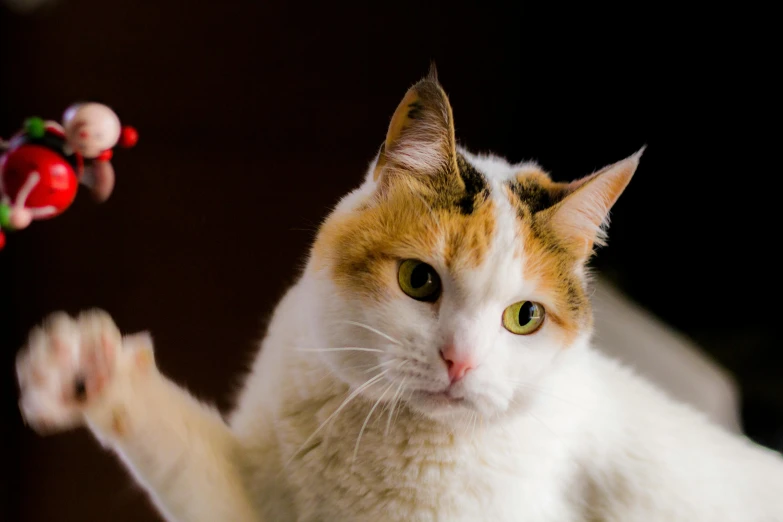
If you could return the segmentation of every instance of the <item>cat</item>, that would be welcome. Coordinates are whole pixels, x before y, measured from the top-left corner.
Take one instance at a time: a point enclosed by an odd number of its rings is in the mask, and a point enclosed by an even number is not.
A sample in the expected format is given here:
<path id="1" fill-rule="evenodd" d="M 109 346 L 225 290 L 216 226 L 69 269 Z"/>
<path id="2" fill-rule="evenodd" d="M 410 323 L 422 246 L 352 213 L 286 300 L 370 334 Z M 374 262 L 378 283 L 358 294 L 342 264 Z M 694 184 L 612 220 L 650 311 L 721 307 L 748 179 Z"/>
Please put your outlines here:
<path id="1" fill-rule="evenodd" d="M 456 144 L 451 104 L 434 71 L 410 88 L 391 119 L 386 138 L 359 187 L 342 198 L 320 227 L 300 278 L 279 302 L 236 407 L 226 419 L 157 371 L 150 333 L 122 334 L 107 312 L 87 309 L 75 317 L 55 312 L 34 329 L 17 359 L 21 414 L 42 435 L 86 425 L 104 446 L 116 452 L 167 520 L 182 522 L 395 521 L 783 522 L 783 457 L 716 426 L 697 411 L 674 400 L 633 371 L 591 347 L 592 320 L 587 262 L 605 241 L 609 211 L 634 175 L 644 150 L 573 183 L 554 182 L 536 163 L 511 164 L 496 156 L 475 154 Z"/>

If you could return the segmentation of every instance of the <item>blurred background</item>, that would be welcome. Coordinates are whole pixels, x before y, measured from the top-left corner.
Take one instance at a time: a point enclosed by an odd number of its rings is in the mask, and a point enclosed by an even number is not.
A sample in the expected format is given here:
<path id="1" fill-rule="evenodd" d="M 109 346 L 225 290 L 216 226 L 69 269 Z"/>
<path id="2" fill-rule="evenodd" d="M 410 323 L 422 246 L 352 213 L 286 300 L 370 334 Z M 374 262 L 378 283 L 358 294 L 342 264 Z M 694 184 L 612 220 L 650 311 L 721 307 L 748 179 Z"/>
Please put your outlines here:
<path id="1" fill-rule="evenodd" d="M 358 184 L 383 138 L 392 113 L 408 87 L 425 74 L 432 58 L 454 108 L 458 139 L 474 151 L 492 150 L 514 161 L 536 159 L 560 181 L 580 177 L 648 145 L 639 172 L 613 211 L 609 245 L 601 250 L 593 265 L 630 297 L 693 340 L 733 374 L 741 389 L 743 430 L 768 447 L 783 447 L 783 355 L 778 330 L 778 266 L 772 262 L 779 214 L 774 182 L 779 174 L 774 114 L 779 111 L 778 89 L 772 81 L 780 62 L 763 12 L 692 9 L 567 7 L 520 3 L 513 7 L 381 3 L 309 5 L 280 1 L 0 0 L 0 137 L 14 134 L 28 115 L 57 119 L 74 100 L 96 100 L 112 106 L 125 124 L 137 126 L 141 140 L 135 149 L 115 151 L 116 189 L 107 204 L 95 205 L 83 190 L 67 213 L 10 236 L 0 259 L 0 383 L 3 408 L 0 427 L 0 521 L 158 521 L 146 499 L 112 455 L 100 450 L 86 430 L 42 439 L 23 426 L 17 408 L 14 358 L 29 329 L 50 312 L 98 306 L 109 311 L 124 331 L 152 330 L 161 370 L 202 397 L 227 409 L 273 305 L 297 274 L 319 221 L 342 194 Z"/>

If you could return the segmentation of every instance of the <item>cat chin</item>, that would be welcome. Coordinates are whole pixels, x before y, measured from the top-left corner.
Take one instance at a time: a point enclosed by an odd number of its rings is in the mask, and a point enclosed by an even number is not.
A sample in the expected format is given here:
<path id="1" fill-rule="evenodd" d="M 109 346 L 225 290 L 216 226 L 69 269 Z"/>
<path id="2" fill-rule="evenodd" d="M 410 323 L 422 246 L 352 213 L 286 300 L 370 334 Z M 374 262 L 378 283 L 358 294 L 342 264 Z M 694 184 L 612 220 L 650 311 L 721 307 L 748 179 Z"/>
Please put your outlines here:
<path id="1" fill-rule="evenodd" d="M 407 399 L 408 407 L 422 415 L 435 421 L 454 426 L 461 426 L 468 422 L 472 422 L 477 417 L 484 417 L 486 413 L 468 398 L 452 398 L 443 393 L 432 393 L 424 391 L 416 391 Z"/>

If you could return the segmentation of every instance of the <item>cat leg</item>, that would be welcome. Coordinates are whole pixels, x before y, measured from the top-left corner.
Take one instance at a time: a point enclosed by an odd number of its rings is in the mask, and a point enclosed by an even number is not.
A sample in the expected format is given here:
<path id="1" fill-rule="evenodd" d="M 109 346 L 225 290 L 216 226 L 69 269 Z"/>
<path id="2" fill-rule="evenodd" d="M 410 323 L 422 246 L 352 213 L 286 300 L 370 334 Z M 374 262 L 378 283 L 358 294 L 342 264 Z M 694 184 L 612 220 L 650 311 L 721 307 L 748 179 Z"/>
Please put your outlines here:
<path id="1" fill-rule="evenodd" d="M 102 445 L 115 450 L 167 519 L 179 522 L 259 522 L 260 516 L 254 512 L 242 479 L 240 447 L 217 411 L 201 403 L 161 374 L 155 366 L 150 337 L 144 333 L 123 337 L 106 312 L 93 310 L 72 318 L 63 313 L 54 314 L 31 332 L 28 343 L 17 358 L 17 372 L 21 391 L 20 408 L 27 423 L 42 435 L 87 424 Z"/>

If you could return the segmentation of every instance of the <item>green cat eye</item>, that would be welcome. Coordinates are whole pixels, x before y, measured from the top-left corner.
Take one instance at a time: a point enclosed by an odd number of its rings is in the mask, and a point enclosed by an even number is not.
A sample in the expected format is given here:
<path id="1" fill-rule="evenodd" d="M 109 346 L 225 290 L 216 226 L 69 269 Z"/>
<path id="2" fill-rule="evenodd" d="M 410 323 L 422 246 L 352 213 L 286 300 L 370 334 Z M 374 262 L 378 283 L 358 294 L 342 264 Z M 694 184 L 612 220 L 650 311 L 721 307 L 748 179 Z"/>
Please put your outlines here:
<path id="1" fill-rule="evenodd" d="M 399 285 L 403 292 L 412 298 L 421 301 L 433 302 L 437 300 L 440 294 L 441 288 L 441 282 L 437 273 L 433 267 L 418 260 L 409 259 L 402 262 L 399 267 L 398 276 Z"/>
<path id="2" fill-rule="evenodd" d="M 545 311 L 543 306 L 537 303 L 530 301 L 524 301 L 513 304 L 505 309 L 503 315 L 503 326 L 512 333 L 519 335 L 528 335 L 533 333 L 538 330 L 544 321 Z"/>

